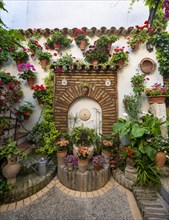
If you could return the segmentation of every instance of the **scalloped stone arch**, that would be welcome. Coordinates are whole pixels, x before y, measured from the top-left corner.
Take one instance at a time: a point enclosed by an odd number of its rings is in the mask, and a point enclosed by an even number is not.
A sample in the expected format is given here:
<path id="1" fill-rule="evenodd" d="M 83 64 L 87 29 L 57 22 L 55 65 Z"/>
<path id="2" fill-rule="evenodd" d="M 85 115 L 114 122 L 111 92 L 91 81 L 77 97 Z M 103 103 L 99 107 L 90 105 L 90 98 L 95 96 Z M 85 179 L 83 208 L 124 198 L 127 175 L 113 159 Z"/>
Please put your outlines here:
<path id="1" fill-rule="evenodd" d="M 112 131 L 112 126 L 115 121 L 116 121 L 117 115 L 117 89 L 116 74 L 115 74 L 108 78 L 112 78 L 112 83 L 110 87 L 104 86 L 106 85 L 102 83 L 107 79 L 107 76 L 97 77 L 97 80 L 95 76 L 91 77 L 91 74 L 88 74 L 89 80 L 85 79 L 85 82 L 87 82 L 89 86 L 88 85 L 89 90 L 87 95 L 84 96 L 82 89 L 81 84 L 84 80 L 80 78 L 81 80 L 76 79 L 80 76 L 79 75 L 66 77 L 67 81 L 68 81 L 68 85 L 64 86 L 61 83 L 62 78 L 60 76 L 56 76 L 57 78 L 55 81 L 55 88 L 54 111 L 54 117 L 57 130 L 58 129 L 62 131 L 63 132 L 67 131 L 68 113 L 69 108 L 72 103 L 79 98 L 83 97 L 88 97 L 94 100 L 101 106 L 102 112 L 102 128 L 103 134 L 110 134 Z M 93 81 L 93 79 L 96 79 L 96 81 Z"/>

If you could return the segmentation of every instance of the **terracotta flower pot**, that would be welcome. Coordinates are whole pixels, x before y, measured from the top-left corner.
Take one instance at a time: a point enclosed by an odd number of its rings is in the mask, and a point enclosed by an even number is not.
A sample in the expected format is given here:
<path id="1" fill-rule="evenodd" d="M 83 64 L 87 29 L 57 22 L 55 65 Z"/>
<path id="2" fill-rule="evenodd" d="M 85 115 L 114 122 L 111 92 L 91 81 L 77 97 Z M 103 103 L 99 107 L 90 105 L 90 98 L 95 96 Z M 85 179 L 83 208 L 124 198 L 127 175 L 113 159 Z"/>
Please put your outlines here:
<path id="1" fill-rule="evenodd" d="M 124 67 L 125 63 L 126 62 L 122 59 L 121 59 L 117 61 L 117 67 L 118 65 L 120 69 Z"/>
<path id="2" fill-rule="evenodd" d="M 60 51 L 60 45 L 56 43 L 54 43 L 53 46 L 56 51 Z"/>
<path id="3" fill-rule="evenodd" d="M 61 151 L 57 151 L 57 155 L 58 165 L 64 165 L 64 157 L 66 157 L 67 153 L 67 151 L 65 150 Z"/>
<path id="4" fill-rule="evenodd" d="M 162 151 L 156 153 L 156 165 L 159 167 L 163 167 L 165 164 L 166 160 L 166 156 L 165 152 L 160 152 Z"/>
<path id="5" fill-rule="evenodd" d="M 72 171 L 73 169 L 73 164 L 71 163 L 67 163 L 67 169 L 68 171 Z"/>
<path id="6" fill-rule="evenodd" d="M 41 59 L 43 60 L 40 60 L 41 67 L 44 69 L 46 69 L 47 65 L 49 64 L 49 60 L 45 59 Z"/>
<path id="7" fill-rule="evenodd" d="M 20 163 L 19 163 L 15 161 L 10 161 L 3 167 L 2 172 L 2 173 L 7 180 L 7 183 L 13 184 L 13 186 L 16 182 L 16 177 L 19 172 L 21 167 Z"/>
<path id="8" fill-rule="evenodd" d="M 78 166 L 79 172 L 80 172 L 84 173 L 87 169 L 88 163 L 88 159 L 84 160 L 78 159 Z"/>
<path id="9" fill-rule="evenodd" d="M 81 40 L 80 45 L 79 46 L 81 50 L 85 50 L 87 44 L 85 40 Z"/>
<path id="10" fill-rule="evenodd" d="M 111 151 L 103 149 L 101 154 L 105 157 L 106 163 L 109 164 L 110 163 Z"/>
<path id="11" fill-rule="evenodd" d="M 165 102 L 166 96 L 164 95 L 161 95 L 157 96 L 148 96 L 149 103 L 154 103 L 163 104 Z"/>
<path id="12" fill-rule="evenodd" d="M 37 98 L 39 105 L 45 104 L 44 103 L 44 101 L 40 98 L 39 97 Z"/>
<path id="13" fill-rule="evenodd" d="M 35 82 L 36 78 L 27 78 L 27 81 L 29 86 L 33 86 Z"/>
<path id="14" fill-rule="evenodd" d="M 93 60 L 92 62 L 92 66 L 93 64 L 94 66 L 98 65 L 98 60 Z"/>
<path id="15" fill-rule="evenodd" d="M 106 48 L 109 52 L 111 49 L 112 43 L 110 41 L 108 44 L 107 42 Z"/>

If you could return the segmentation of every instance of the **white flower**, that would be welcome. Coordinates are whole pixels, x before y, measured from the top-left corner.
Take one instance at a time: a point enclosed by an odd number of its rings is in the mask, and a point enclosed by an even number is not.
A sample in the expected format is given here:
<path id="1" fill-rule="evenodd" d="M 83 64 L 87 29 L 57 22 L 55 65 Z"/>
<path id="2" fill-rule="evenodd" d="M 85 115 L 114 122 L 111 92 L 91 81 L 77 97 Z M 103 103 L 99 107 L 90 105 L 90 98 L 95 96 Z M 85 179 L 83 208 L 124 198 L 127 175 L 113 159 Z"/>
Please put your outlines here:
<path id="1" fill-rule="evenodd" d="M 128 114 L 126 113 L 121 114 L 127 119 L 128 118 Z"/>

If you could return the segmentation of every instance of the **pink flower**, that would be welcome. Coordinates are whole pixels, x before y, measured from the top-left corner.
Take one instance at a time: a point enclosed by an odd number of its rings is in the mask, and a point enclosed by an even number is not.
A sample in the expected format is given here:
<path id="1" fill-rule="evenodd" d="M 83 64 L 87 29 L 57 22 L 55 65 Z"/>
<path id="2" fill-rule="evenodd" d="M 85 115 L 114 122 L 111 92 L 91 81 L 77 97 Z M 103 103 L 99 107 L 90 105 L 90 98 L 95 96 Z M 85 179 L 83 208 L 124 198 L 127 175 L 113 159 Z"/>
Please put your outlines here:
<path id="1" fill-rule="evenodd" d="M 57 56 L 57 53 L 52 54 L 55 56 Z"/>

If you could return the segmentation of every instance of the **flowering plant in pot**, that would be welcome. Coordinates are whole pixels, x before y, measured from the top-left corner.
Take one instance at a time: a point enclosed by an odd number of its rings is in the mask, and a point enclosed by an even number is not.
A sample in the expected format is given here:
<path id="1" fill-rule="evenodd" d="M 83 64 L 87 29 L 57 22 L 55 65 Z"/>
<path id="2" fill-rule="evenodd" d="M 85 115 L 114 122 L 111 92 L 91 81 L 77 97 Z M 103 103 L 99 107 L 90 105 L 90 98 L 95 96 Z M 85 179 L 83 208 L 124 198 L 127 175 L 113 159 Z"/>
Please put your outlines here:
<path id="1" fill-rule="evenodd" d="M 40 36 L 37 35 L 37 36 L 30 38 L 28 42 L 28 46 L 31 52 L 36 54 L 38 51 L 43 49 L 43 47 L 39 44 L 38 40 Z"/>
<path id="2" fill-rule="evenodd" d="M 86 32 L 81 29 L 76 29 L 75 33 L 74 34 L 74 39 L 76 43 L 80 48 L 82 50 L 84 50 L 87 45 L 89 44 L 89 40 L 86 36 Z"/>
<path id="3" fill-rule="evenodd" d="M 95 43 L 96 46 L 100 48 L 104 48 L 108 50 L 108 52 L 111 48 L 111 44 L 118 40 L 120 38 L 116 35 L 107 36 L 109 35 L 104 35 L 100 37 Z"/>
<path id="4" fill-rule="evenodd" d="M 30 86 L 32 86 L 33 85 L 35 80 L 37 77 L 35 70 L 36 72 L 36 70 L 34 66 L 29 63 L 21 63 L 23 64 L 19 64 L 18 67 L 18 71 L 20 72 L 19 74 L 19 78 L 21 78 L 25 80 L 27 79 Z M 34 80 L 30 82 L 29 79 L 32 80 Z"/>
<path id="5" fill-rule="evenodd" d="M 127 63 L 129 59 L 129 53 L 128 51 L 124 51 L 124 48 L 126 47 L 118 48 L 120 47 L 116 47 L 114 50 L 113 54 L 109 62 L 111 66 L 112 65 L 117 65 L 120 67 L 118 68 L 122 68 L 126 63 L 127 65 Z"/>
<path id="6" fill-rule="evenodd" d="M 94 46 L 90 45 L 89 48 L 90 49 L 85 52 L 84 53 L 85 61 L 90 62 L 88 63 L 92 63 L 95 64 L 92 62 L 97 61 L 96 65 L 98 63 L 106 63 L 108 61 L 109 57 L 108 51 L 106 49 L 100 48 L 97 47 L 93 45 Z"/>
<path id="7" fill-rule="evenodd" d="M 18 102 L 23 96 L 23 91 L 21 89 L 21 85 L 20 87 L 21 82 L 18 80 L 17 80 L 15 76 L 11 76 L 10 73 L 7 73 L 3 71 L 1 71 L 0 74 L 0 102 L 2 105 L 3 107 L 3 103 L 8 103 L 12 104 Z"/>
<path id="8" fill-rule="evenodd" d="M 145 93 L 148 97 L 150 103 L 154 103 L 155 102 L 160 103 L 158 104 L 164 103 L 164 102 L 167 96 L 168 98 L 169 94 L 169 87 L 167 86 L 162 86 L 160 82 L 160 84 L 156 83 L 152 86 L 150 87 L 152 88 L 147 88 L 145 89 Z"/>
<path id="9" fill-rule="evenodd" d="M 79 159 L 83 160 L 87 160 L 89 156 L 89 151 L 88 147 L 87 147 L 82 146 L 78 148 L 77 155 Z"/>
<path id="10" fill-rule="evenodd" d="M 64 164 L 68 167 L 66 168 L 70 171 L 73 170 L 74 166 L 76 166 L 78 164 L 77 159 L 78 158 L 73 155 L 67 155 L 64 159 Z"/>
<path id="11" fill-rule="evenodd" d="M 145 21 L 143 26 L 140 26 L 136 25 L 135 28 L 133 28 L 131 32 L 129 37 L 126 39 L 128 39 L 127 44 L 129 44 L 131 47 L 133 51 L 137 49 L 138 49 L 139 45 L 140 44 L 142 43 L 143 44 L 150 39 L 151 34 L 154 32 L 154 29 L 150 27 L 148 21 Z"/>
<path id="12" fill-rule="evenodd" d="M 46 89 L 42 83 L 41 85 L 37 85 L 30 87 L 34 90 L 33 97 L 33 98 L 37 98 L 40 104 L 42 104 L 44 99 L 47 94 L 47 87 Z"/>
<path id="13" fill-rule="evenodd" d="M 23 63 L 18 65 L 18 70 L 20 73 L 19 79 L 20 78 L 24 79 L 31 78 L 36 78 L 37 76 L 35 72 L 36 70 L 34 66 L 29 63 Z"/>
<path id="14" fill-rule="evenodd" d="M 48 38 L 46 44 L 46 45 L 50 47 L 50 49 L 60 50 L 60 47 L 64 47 L 65 48 L 69 47 L 72 42 L 72 39 L 69 38 L 62 34 L 62 33 L 58 31 L 54 33 L 53 33 L 51 37 L 52 38 Z"/>
<path id="15" fill-rule="evenodd" d="M 28 120 L 30 116 L 32 113 L 32 111 L 34 107 L 31 102 L 25 101 L 25 104 L 19 106 L 19 108 L 17 109 L 15 113 L 19 119 Z"/>
<path id="16" fill-rule="evenodd" d="M 105 157 L 102 155 L 96 155 L 98 156 L 94 156 L 92 160 L 93 165 L 95 169 L 99 171 L 101 169 L 105 166 L 106 162 Z"/>

